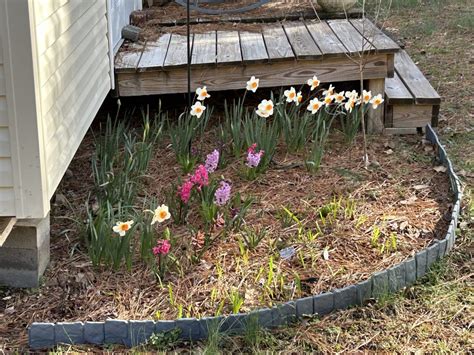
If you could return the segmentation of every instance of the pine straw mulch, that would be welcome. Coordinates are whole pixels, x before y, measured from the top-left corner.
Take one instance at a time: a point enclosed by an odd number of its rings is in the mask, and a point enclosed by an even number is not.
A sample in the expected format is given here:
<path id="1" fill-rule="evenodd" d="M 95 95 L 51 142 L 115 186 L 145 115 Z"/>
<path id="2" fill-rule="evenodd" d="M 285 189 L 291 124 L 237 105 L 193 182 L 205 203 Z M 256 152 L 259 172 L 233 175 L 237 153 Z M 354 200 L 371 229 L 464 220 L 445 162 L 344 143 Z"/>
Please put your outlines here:
<path id="1" fill-rule="evenodd" d="M 59 190 L 69 201 L 65 204 L 54 204 L 51 216 L 51 263 L 44 276 L 43 286 L 34 290 L 6 290 L 0 299 L 0 341 L 8 348 L 23 346 L 27 343 L 26 327 L 33 321 L 46 321 L 104 320 L 108 318 L 135 319 L 150 319 L 159 311 L 162 319 L 175 319 L 178 309 L 170 304 L 167 285 L 171 283 L 176 303 L 184 305 L 184 316 L 214 315 L 222 299 L 227 299 L 222 312 L 228 314 L 231 310 L 227 295 L 232 288 L 238 289 L 245 298 L 244 311 L 355 283 L 410 256 L 446 233 L 451 205 L 449 182 L 445 174 L 434 171 L 432 146 L 423 145 L 419 137 L 388 138 L 374 136 L 368 149 L 373 163 L 366 171 L 360 159 L 362 152 L 359 144 L 349 148 L 336 136 L 330 141 L 319 173 L 311 175 L 302 167 L 287 169 L 272 168 L 255 181 L 244 181 L 239 174 L 239 165 L 235 162 L 216 172 L 232 182 L 233 191 L 254 196 L 256 201 L 246 219 L 247 226 L 267 229 L 267 235 L 255 251 L 250 251 L 248 265 L 241 258 L 236 233 L 218 241 L 204 254 L 200 263 L 194 266 L 184 256 L 183 250 L 191 248 L 192 233 L 184 227 L 170 228 L 182 239 L 182 246 L 174 248 L 185 270 L 181 277 L 175 270 L 167 277 L 163 289 L 143 264 L 136 262 L 131 272 L 124 271 L 94 270 L 82 245 L 76 220 L 83 218 L 86 198 L 92 189 L 90 162 L 92 139 L 89 134 L 81 146 Z M 283 228 L 277 216 L 283 205 L 293 211 L 306 227 L 314 229 L 318 207 L 331 202 L 334 196 L 351 197 L 356 201 L 355 217 L 365 216 L 367 220 L 357 229 L 354 220 L 340 218 L 336 223 L 323 227 L 323 234 L 310 244 L 298 239 L 295 226 Z M 180 174 L 173 153 L 165 140 L 151 163 L 145 189 L 163 201 L 162 190 Z M 397 252 L 381 254 L 369 244 L 373 224 L 378 224 L 387 235 L 392 232 L 397 234 Z M 265 279 L 271 254 L 275 260 L 275 273 L 283 275 L 284 288 L 275 287 L 273 297 L 263 296 L 260 278 Z M 289 262 L 278 259 L 278 249 L 291 245 L 300 249 L 305 258 L 304 268 L 295 256 Z M 275 159 L 281 164 L 290 164 L 297 160 L 297 156 L 285 154 L 280 148 Z M 216 146 L 209 131 L 199 149 L 205 154 Z M 302 285 L 301 293 L 294 288 L 295 274 L 299 275 Z M 329 260 L 323 260 L 322 251 L 329 248 Z M 211 301 L 211 292 L 217 292 L 217 300 Z M 223 269 L 220 277 L 217 264 Z M 264 273 L 257 277 L 260 269 Z"/>

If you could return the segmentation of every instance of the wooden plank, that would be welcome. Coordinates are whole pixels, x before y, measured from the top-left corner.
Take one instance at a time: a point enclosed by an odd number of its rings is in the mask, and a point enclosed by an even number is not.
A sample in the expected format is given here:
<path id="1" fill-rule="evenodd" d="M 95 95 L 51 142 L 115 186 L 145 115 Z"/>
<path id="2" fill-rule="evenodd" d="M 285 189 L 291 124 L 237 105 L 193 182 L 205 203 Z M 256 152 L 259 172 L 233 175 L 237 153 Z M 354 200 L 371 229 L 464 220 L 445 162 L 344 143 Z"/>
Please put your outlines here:
<path id="1" fill-rule="evenodd" d="M 307 27 L 315 42 L 318 46 L 322 52 L 323 56 L 341 56 L 346 54 L 347 50 L 329 26 L 326 21 L 321 21 L 317 22 L 306 22 Z"/>
<path id="2" fill-rule="evenodd" d="M 385 92 L 387 100 L 387 104 L 414 104 L 415 101 L 413 96 L 410 92 L 397 74 L 395 74 L 394 78 L 387 78 L 385 81 Z"/>
<path id="3" fill-rule="evenodd" d="M 294 54 L 290 44 L 282 27 L 280 23 L 277 25 L 265 25 L 263 31 L 263 35 L 265 43 L 267 48 L 268 56 L 270 60 L 274 60 L 287 59 L 294 58 Z"/>
<path id="4" fill-rule="evenodd" d="M 1 63 L 0 66 L 0 96 L 2 96 L 6 95 L 5 78 L 4 66 Z"/>
<path id="5" fill-rule="evenodd" d="M 376 50 L 381 53 L 393 53 L 398 52 L 400 48 L 397 43 L 385 34 L 375 25 L 367 19 L 353 19 L 349 21 L 352 23 L 352 24 L 359 32 L 362 35 L 366 38 L 374 45 Z"/>
<path id="6" fill-rule="evenodd" d="M 193 87 L 205 85 L 212 91 L 243 89 L 249 77 L 258 73 L 261 87 L 276 87 L 305 84 L 310 73 L 317 73 L 319 79 L 324 83 L 332 83 L 353 80 L 360 80 L 359 65 L 346 56 L 322 61 L 318 60 L 304 60 L 295 65 L 294 61 L 277 61 L 271 65 L 258 63 L 250 63 L 244 66 L 219 66 L 207 68 L 203 67 L 199 72 L 199 77 L 195 75 L 191 77 Z M 169 93 L 185 93 L 187 89 L 186 79 L 187 75 L 186 68 L 179 68 L 163 72 L 117 73 L 117 80 L 121 95 L 126 96 L 151 95 Z M 386 77 L 387 67 L 387 55 L 381 54 L 367 57 L 364 74 L 365 79 L 380 79 Z"/>
<path id="7" fill-rule="evenodd" d="M 168 33 L 161 36 L 157 41 L 151 41 L 147 42 L 145 47 L 141 55 L 137 68 L 139 70 L 145 70 L 149 68 L 160 68 L 164 65 L 164 61 L 167 53 L 171 37 L 171 34 Z"/>
<path id="8" fill-rule="evenodd" d="M 408 88 L 415 98 L 415 102 L 419 104 L 439 104 L 441 100 L 440 97 L 423 74 L 405 51 L 403 50 L 395 55 L 395 69 L 401 79 Z"/>
<path id="9" fill-rule="evenodd" d="M 13 177 L 12 164 L 12 159 L 10 158 L 0 158 L 0 186 L 3 187 L 13 187 L 14 185 Z"/>
<path id="10" fill-rule="evenodd" d="M 367 114 L 367 132 L 371 134 L 378 133 L 382 133 L 384 126 L 384 105 L 382 104 L 376 109 L 370 108 Z M 384 91 L 384 78 L 379 79 L 373 79 L 368 81 L 369 90 L 371 91 L 374 96 L 379 94 L 383 95 Z"/>
<path id="11" fill-rule="evenodd" d="M 336 35 L 339 39 L 344 45 L 347 49 L 350 54 L 356 54 L 363 51 L 369 51 L 374 50 L 373 45 L 364 38 L 361 35 L 355 28 L 348 20 L 344 19 L 345 20 L 328 20 L 327 22 Z"/>
<path id="12" fill-rule="evenodd" d="M 17 220 L 13 217 L 1 217 L 0 220 L 0 247 L 2 247 L 7 238 L 10 234 Z"/>
<path id="13" fill-rule="evenodd" d="M 194 39 L 191 64 L 211 64 L 216 63 L 216 31 L 212 31 L 214 32 L 194 34 Z"/>
<path id="14" fill-rule="evenodd" d="M 5 96 L 0 96 L 0 127 L 8 127 L 9 125 L 8 114 L 7 105 L 7 101 Z"/>
<path id="15" fill-rule="evenodd" d="M 264 61 L 268 60 L 268 56 L 263 37 L 261 33 L 247 32 L 239 32 L 241 49 L 242 51 L 242 57 L 244 62 Z"/>
<path id="16" fill-rule="evenodd" d="M 236 31 L 229 32 L 227 31 L 217 31 L 217 64 L 236 63 L 242 61 L 242 56 L 241 52 L 240 43 L 239 33 Z"/>
<path id="17" fill-rule="evenodd" d="M 164 67 L 182 66 L 187 64 L 187 37 L 182 35 L 172 34 L 171 37 L 168 49 L 164 63 Z M 191 34 L 190 42 L 191 48 L 191 56 L 192 52 L 193 39 L 194 35 Z"/>
<path id="18" fill-rule="evenodd" d="M 432 121 L 432 105 L 393 105 L 393 128 L 412 128 L 423 127 Z"/>
<path id="19" fill-rule="evenodd" d="M 317 59 L 322 57 L 322 53 L 320 49 L 319 49 L 305 25 L 301 22 L 288 22 L 283 25 L 289 41 L 297 58 L 300 59 Z"/>

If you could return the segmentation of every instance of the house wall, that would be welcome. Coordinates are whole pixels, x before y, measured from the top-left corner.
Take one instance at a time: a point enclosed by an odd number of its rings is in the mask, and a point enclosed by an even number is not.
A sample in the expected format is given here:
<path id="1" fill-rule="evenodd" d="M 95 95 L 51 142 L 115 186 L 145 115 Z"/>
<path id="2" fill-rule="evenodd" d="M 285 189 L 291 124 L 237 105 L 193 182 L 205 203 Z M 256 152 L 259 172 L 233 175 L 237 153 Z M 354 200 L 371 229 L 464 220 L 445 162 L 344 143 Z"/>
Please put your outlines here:
<path id="1" fill-rule="evenodd" d="M 6 86 L 4 62 L 2 33 L 0 31 L 0 215 L 9 215 L 13 216 L 15 213 L 15 198 L 13 180 L 13 173 L 11 157 L 9 125 L 7 107 Z M 4 19 L 0 14 L 0 22 Z"/>
<path id="2" fill-rule="evenodd" d="M 41 117 L 44 146 L 44 159 L 48 200 L 52 196 L 104 99 L 111 88 L 109 57 L 108 29 L 106 14 L 106 0 L 37 0 L 29 2 L 32 7 L 32 21 L 37 69 L 37 83 L 39 90 L 39 116 Z"/>

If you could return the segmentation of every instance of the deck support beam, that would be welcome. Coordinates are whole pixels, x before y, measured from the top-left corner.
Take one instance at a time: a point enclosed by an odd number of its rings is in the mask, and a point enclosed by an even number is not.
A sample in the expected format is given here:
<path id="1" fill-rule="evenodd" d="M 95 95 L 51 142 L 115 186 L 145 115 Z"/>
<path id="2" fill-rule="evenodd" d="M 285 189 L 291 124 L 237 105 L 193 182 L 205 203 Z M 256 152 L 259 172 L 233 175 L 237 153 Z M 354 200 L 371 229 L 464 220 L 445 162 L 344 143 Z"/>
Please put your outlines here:
<path id="1" fill-rule="evenodd" d="M 384 105 L 382 104 L 376 109 L 370 108 L 367 113 L 367 134 L 375 134 L 382 133 L 384 129 Z M 370 79 L 368 82 L 369 89 L 374 96 L 380 94 L 384 97 L 385 83 L 385 79 Z"/>
<path id="2" fill-rule="evenodd" d="M 0 250 L 0 285 L 12 287 L 38 287 L 40 278 L 48 265 L 50 257 L 50 221 L 49 214 L 46 218 L 38 219 L 30 219 L 18 220 Z"/>

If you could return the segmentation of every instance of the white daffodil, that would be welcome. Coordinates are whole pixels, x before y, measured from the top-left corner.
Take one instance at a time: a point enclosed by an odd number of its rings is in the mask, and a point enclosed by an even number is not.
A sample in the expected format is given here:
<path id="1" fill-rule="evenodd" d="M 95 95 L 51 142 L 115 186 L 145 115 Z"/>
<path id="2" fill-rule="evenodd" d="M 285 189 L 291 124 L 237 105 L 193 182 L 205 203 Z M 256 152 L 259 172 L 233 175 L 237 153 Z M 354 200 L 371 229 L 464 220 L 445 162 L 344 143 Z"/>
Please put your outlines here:
<path id="1" fill-rule="evenodd" d="M 297 95 L 295 103 L 297 107 L 302 101 L 303 99 L 303 97 L 301 92 L 298 92 Z"/>
<path id="2" fill-rule="evenodd" d="M 195 116 L 199 118 L 200 118 L 206 108 L 205 106 L 201 104 L 202 103 L 198 101 L 193 105 L 191 107 L 191 115 Z"/>
<path id="3" fill-rule="evenodd" d="M 307 85 L 311 87 L 311 91 L 312 91 L 317 87 L 320 85 L 320 81 L 318 80 L 317 76 L 313 76 L 313 78 L 307 80 Z"/>
<path id="4" fill-rule="evenodd" d="M 288 103 L 292 102 L 296 102 L 297 100 L 297 95 L 296 91 L 294 87 L 291 87 L 290 90 L 286 90 L 285 89 L 284 94 Z"/>
<path id="5" fill-rule="evenodd" d="M 201 101 L 203 101 L 207 98 L 210 98 L 210 95 L 208 94 L 206 86 L 205 86 L 201 88 L 197 88 L 196 91 L 197 99 Z"/>
<path id="6" fill-rule="evenodd" d="M 125 236 L 126 233 L 129 229 L 130 231 L 131 226 L 134 222 L 133 220 L 129 220 L 131 221 L 121 222 L 122 221 L 117 222 L 115 226 L 112 227 L 113 231 L 118 234 L 122 237 Z"/>
<path id="7" fill-rule="evenodd" d="M 333 96 L 334 92 L 334 88 L 335 89 L 332 85 L 331 83 L 328 89 L 323 91 L 323 96 Z"/>
<path id="8" fill-rule="evenodd" d="M 332 102 L 334 98 L 334 96 L 332 95 L 327 95 L 325 96 L 323 101 L 326 106 L 330 105 Z"/>
<path id="9" fill-rule="evenodd" d="M 258 105 L 257 114 L 261 117 L 268 117 L 273 114 L 274 106 L 272 100 L 262 100 L 260 104 Z"/>
<path id="10" fill-rule="evenodd" d="M 342 91 L 340 92 L 335 94 L 334 97 L 335 101 L 340 104 L 341 103 L 345 100 L 344 91 Z"/>
<path id="11" fill-rule="evenodd" d="M 313 99 L 312 99 L 307 107 L 308 112 L 309 111 L 311 111 L 312 114 L 314 114 L 320 109 L 323 104 L 324 103 L 320 101 L 316 98 L 315 98 Z"/>
<path id="12" fill-rule="evenodd" d="M 369 91 L 363 90 L 362 99 L 363 103 L 365 104 L 369 103 L 372 97 L 372 95 L 371 91 Z"/>
<path id="13" fill-rule="evenodd" d="M 347 102 L 345 104 L 345 110 L 349 112 L 353 112 L 352 111 L 355 106 L 357 102 L 355 98 L 349 98 Z"/>
<path id="14" fill-rule="evenodd" d="M 247 83 L 246 90 L 251 91 L 254 93 L 255 93 L 258 88 L 259 84 L 259 79 L 255 78 L 255 76 L 252 76 L 248 82 L 247 80 Z"/>
<path id="15" fill-rule="evenodd" d="M 384 102 L 384 99 L 383 99 L 381 94 L 379 94 L 375 96 L 370 100 L 371 105 L 372 104 L 372 109 L 377 109 L 377 108 L 380 104 Z"/>
<path id="16" fill-rule="evenodd" d="M 354 98 L 352 99 L 357 100 L 358 96 L 358 92 L 355 90 L 351 90 L 353 91 L 346 91 L 345 93 L 345 97 L 349 99 Z"/>
<path id="17" fill-rule="evenodd" d="M 157 222 L 161 223 L 170 218 L 171 216 L 168 206 L 167 206 L 163 204 L 162 205 L 155 209 L 152 221 L 151 220 L 151 225 L 155 224 Z"/>

